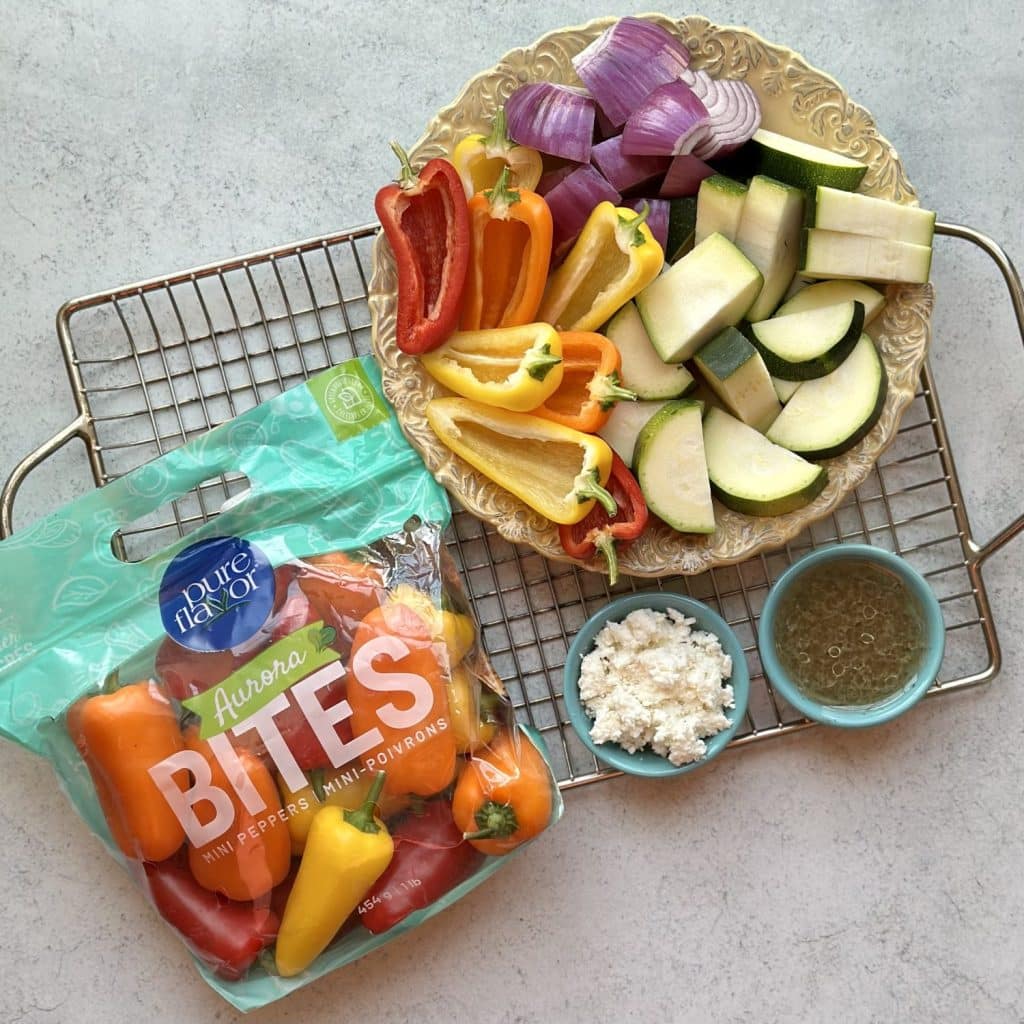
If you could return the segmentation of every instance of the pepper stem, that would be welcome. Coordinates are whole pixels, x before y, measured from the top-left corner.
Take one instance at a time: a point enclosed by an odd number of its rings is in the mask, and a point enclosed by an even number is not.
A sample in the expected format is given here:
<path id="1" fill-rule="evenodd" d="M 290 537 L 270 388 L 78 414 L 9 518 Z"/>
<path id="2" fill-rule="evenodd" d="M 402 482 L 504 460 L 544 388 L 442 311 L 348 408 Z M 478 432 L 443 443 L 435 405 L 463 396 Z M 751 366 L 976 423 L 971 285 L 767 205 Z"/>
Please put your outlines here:
<path id="1" fill-rule="evenodd" d="M 474 820 L 479 827 L 478 831 L 464 833 L 463 838 L 467 840 L 505 838 L 512 835 L 517 831 L 519 826 L 515 811 L 510 804 L 501 804 L 489 799 L 475 813 Z"/>
<path id="2" fill-rule="evenodd" d="M 325 773 L 323 768 L 316 768 L 309 772 L 309 780 L 315 796 L 320 803 L 324 803 L 326 799 L 326 792 L 324 786 L 324 777 Z"/>
<path id="3" fill-rule="evenodd" d="M 392 140 L 390 146 L 392 150 L 398 158 L 401 164 L 401 171 L 398 181 L 399 186 L 404 189 L 414 186 L 418 181 L 417 176 L 413 170 L 411 164 L 408 154 L 396 141 Z"/>
<path id="4" fill-rule="evenodd" d="M 374 819 L 376 804 L 381 794 L 385 781 L 386 775 L 385 771 L 378 771 L 365 800 L 359 809 L 354 811 L 348 810 L 344 811 L 344 818 L 346 822 L 362 832 L 372 834 L 380 832 L 380 827 Z"/>
<path id="5" fill-rule="evenodd" d="M 617 505 L 613 496 L 599 482 L 597 470 L 593 470 L 590 475 L 590 479 L 578 480 L 575 495 L 579 503 L 591 500 L 596 500 L 610 517 L 617 513 Z"/>
<path id="6" fill-rule="evenodd" d="M 551 353 L 551 345 L 547 343 L 537 350 L 531 350 L 524 359 L 523 366 L 530 377 L 538 381 L 543 381 L 551 370 L 562 361 L 561 357 Z"/>
<path id="7" fill-rule="evenodd" d="M 602 410 L 606 411 L 619 401 L 637 401 L 637 393 L 620 385 L 617 370 L 611 373 L 595 375 L 588 386 L 588 392 L 593 400 L 598 402 Z"/>
<path id="8" fill-rule="evenodd" d="M 510 169 L 507 163 L 503 168 L 493 188 L 484 191 L 491 208 L 491 217 L 499 219 L 507 219 L 509 207 L 521 201 L 520 191 L 509 189 Z"/>
<path id="9" fill-rule="evenodd" d="M 503 151 L 507 151 L 513 147 L 507 133 L 507 117 L 503 106 L 498 109 L 493 118 L 491 132 L 484 139 L 485 150 L 489 152 L 492 148 Z"/>
<path id="10" fill-rule="evenodd" d="M 593 539 L 595 546 L 605 559 L 608 567 L 609 577 L 609 585 L 614 586 L 618 579 L 618 563 L 615 539 L 607 532 L 603 532 Z"/>
<path id="11" fill-rule="evenodd" d="M 619 223 L 624 233 L 631 237 L 629 242 L 630 246 L 639 246 L 645 244 L 646 240 L 640 228 L 647 220 L 651 211 L 649 203 L 645 200 L 642 204 L 640 211 L 634 217 L 619 217 Z"/>

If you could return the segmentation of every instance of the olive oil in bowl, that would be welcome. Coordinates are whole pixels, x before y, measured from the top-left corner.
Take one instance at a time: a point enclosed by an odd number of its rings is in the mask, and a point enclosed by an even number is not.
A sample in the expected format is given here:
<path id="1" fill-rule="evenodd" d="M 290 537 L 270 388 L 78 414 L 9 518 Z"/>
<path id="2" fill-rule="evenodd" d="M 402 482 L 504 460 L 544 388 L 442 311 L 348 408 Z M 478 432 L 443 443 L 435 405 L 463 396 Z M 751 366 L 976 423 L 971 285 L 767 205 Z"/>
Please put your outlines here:
<path id="1" fill-rule="evenodd" d="M 834 726 L 861 727 L 889 721 L 919 701 L 938 674 L 944 650 L 945 628 L 940 605 L 923 577 L 899 556 L 866 544 L 836 544 L 807 554 L 783 573 L 766 598 L 759 625 L 758 647 L 765 673 L 775 692 L 808 718 Z"/>
<path id="2" fill-rule="evenodd" d="M 814 566 L 797 578 L 781 599 L 776 614 L 774 638 L 778 659 L 794 684 L 811 699 L 832 706 L 870 705 L 894 695 L 914 679 L 924 650 L 925 631 L 920 604 L 894 572 L 869 560 L 846 559 Z"/>

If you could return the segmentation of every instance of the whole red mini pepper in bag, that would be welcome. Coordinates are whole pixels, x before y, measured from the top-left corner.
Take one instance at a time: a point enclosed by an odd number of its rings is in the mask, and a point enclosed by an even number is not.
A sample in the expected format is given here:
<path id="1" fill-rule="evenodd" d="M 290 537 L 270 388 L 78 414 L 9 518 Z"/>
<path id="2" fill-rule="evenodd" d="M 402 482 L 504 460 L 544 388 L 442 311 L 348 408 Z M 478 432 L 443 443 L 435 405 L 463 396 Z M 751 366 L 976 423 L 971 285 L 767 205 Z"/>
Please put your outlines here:
<path id="1" fill-rule="evenodd" d="M 633 540 L 642 533 L 648 523 L 648 509 L 638 483 L 620 457 L 613 451 L 612 471 L 606 486 L 616 503 L 616 513 L 611 517 L 600 504 L 595 504 L 586 517 L 576 524 L 559 526 L 560 541 L 566 553 L 575 558 L 588 559 L 599 550 L 608 563 L 609 581 L 613 586 L 618 577 L 616 542 Z"/>
<path id="2" fill-rule="evenodd" d="M 270 906 L 229 900 L 200 886 L 187 869 L 172 861 L 157 864 L 146 863 L 145 874 L 149 893 L 157 910 L 182 936 L 193 953 L 220 975 L 232 980 L 241 977 L 263 949 L 275 941 L 280 920 Z"/>
<path id="3" fill-rule="evenodd" d="M 467 199 L 458 173 L 452 164 L 441 158 L 429 160 L 417 177 L 404 150 L 395 143 L 391 146 L 403 165 L 398 182 L 379 189 L 375 199 L 375 210 L 394 253 L 398 272 L 396 341 L 400 350 L 409 354 L 422 354 L 442 344 L 458 325 L 470 254 L 470 226 Z"/>
<path id="4" fill-rule="evenodd" d="M 392 928 L 413 912 L 427 907 L 467 878 L 485 857 L 463 838 L 462 830 L 455 823 L 449 801 L 441 798 L 431 800 L 405 815 L 390 828 L 396 849 L 391 863 L 374 885 L 358 908 L 359 922 L 372 933 L 379 934 Z"/>

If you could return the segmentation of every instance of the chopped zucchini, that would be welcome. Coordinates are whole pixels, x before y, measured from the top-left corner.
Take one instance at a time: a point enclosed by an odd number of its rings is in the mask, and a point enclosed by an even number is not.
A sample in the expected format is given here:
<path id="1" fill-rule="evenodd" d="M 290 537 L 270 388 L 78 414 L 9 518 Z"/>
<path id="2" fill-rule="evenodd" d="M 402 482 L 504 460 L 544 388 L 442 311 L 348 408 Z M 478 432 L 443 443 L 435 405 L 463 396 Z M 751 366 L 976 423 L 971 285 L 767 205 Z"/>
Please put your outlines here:
<path id="1" fill-rule="evenodd" d="M 706 462 L 712 491 L 728 508 L 753 516 L 773 516 L 788 513 L 809 503 L 824 487 L 827 481 L 827 471 L 767 439 L 763 435 L 721 409 L 709 409 L 703 425 Z"/>
<path id="2" fill-rule="evenodd" d="M 841 278 L 887 282 L 926 283 L 929 276 L 932 252 L 932 247 L 863 235 L 813 228 L 807 230 L 800 273 L 805 277 L 834 279 Z"/>
<path id="3" fill-rule="evenodd" d="M 747 312 L 761 288 L 762 275 L 736 246 L 723 236 L 717 233 L 710 236 L 643 289 L 636 298 L 636 304 L 651 342 L 661 359 L 669 363 L 682 362 L 723 329 L 739 322 Z"/>
<path id="4" fill-rule="evenodd" d="M 697 198 L 695 234 L 695 245 L 714 233 L 720 233 L 731 241 L 735 241 L 748 189 L 746 185 L 724 176 L 716 174 L 703 180 L 700 185 Z"/>
<path id="5" fill-rule="evenodd" d="M 824 376 L 836 368 L 846 357 L 857 342 L 863 329 L 864 306 L 855 299 L 835 305 L 789 314 L 750 324 L 749 328 L 751 340 L 760 352 L 770 373 L 785 380 L 803 381 Z"/>
<path id="6" fill-rule="evenodd" d="M 771 380 L 778 399 L 783 404 L 787 403 L 800 386 L 802 382 L 798 381 L 789 381 L 773 376 L 772 375 Z"/>
<path id="7" fill-rule="evenodd" d="M 669 224 L 665 252 L 665 258 L 668 263 L 675 263 L 692 249 L 695 243 L 695 231 L 697 211 L 697 196 L 684 196 L 669 199 Z"/>
<path id="8" fill-rule="evenodd" d="M 839 367 L 827 376 L 803 383 L 768 431 L 767 436 L 770 440 L 809 459 L 830 458 L 849 450 L 870 431 L 881 414 L 887 390 L 886 370 L 870 336 L 863 334 L 851 353 Z"/>
<path id="9" fill-rule="evenodd" d="M 635 445 L 641 430 L 656 412 L 666 403 L 662 401 L 617 402 L 604 425 L 599 429 L 598 433 L 629 467 L 634 468 Z"/>
<path id="10" fill-rule="evenodd" d="M 860 301 L 865 307 L 864 321 L 865 327 L 883 310 L 885 303 L 885 296 L 870 286 L 859 281 L 849 280 L 828 280 L 815 283 L 801 289 L 791 298 L 786 301 L 774 314 L 776 318 L 785 315 L 820 308 L 850 300 Z"/>
<path id="11" fill-rule="evenodd" d="M 681 532 L 709 534 L 715 530 L 714 512 L 705 458 L 702 424 L 703 403 L 686 399 L 667 403 L 645 425 L 637 440 L 635 458 L 637 478 L 649 508 L 671 527 Z"/>
<path id="12" fill-rule="evenodd" d="M 757 153 L 757 165 L 760 172 L 802 189 L 812 189 L 822 185 L 853 192 L 859 186 L 867 170 L 865 164 L 821 147 L 794 139 L 765 129 L 758 129 L 750 140 Z"/>
<path id="13" fill-rule="evenodd" d="M 936 216 L 934 212 L 880 198 L 819 186 L 815 194 L 812 227 L 881 238 L 908 243 L 928 246 L 932 245 Z"/>
<path id="14" fill-rule="evenodd" d="M 735 327 L 728 327 L 697 352 L 694 362 L 710 386 L 720 398 L 728 410 L 744 422 L 762 432 L 766 431 L 781 411 L 781 406 L 762 358 L 754 346 Z"/>
<path id="15" fill-rule="evenodd" d="M 735 238 L 736 244 L 763 275 L 763 287 L 746 315 L 749 320 L 763 320 L 774 312 L 790 284 L 797 269 L 804 212 L 804 195 L 800 190 L 765 176 L 756 176 L 751 180 Z"/>
<path id="16" fill-rule="evenodd" d="M 666 364 L 660 357 L 651 343 L 635 303 L 630 300 L 605 326 L 604 333 L 615 345 L 621 357 L 620 377 L 622 385 L 635 393 L 640 400 L 663 400 L 681 397 L 695 386 L 694 377 L 683 364 Z"/>

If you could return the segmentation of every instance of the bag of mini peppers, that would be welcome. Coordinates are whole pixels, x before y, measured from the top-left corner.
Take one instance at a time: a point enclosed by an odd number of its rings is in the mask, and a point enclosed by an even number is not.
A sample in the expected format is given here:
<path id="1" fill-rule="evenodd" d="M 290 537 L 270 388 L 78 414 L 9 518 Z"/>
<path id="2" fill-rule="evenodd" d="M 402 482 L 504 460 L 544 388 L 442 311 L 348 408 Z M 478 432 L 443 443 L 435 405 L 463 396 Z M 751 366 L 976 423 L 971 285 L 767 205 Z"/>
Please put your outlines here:
<path id="1" fill-rule="evenodd" d="M 417 925 L 474 887 L 560 816 L 562 803 L 538 741 L 516 725 L 509 700 L 480 647 L 477 629 L 441 536 L 451 514 L 446 497 L 408 444 L 382 397 L 373 361 L 351 360 L 93 493 L 0 544 L 0 707 L 0 731 L 50 760 L 77 811 L 142 888 L 150 904 L 189 948 L 206 980 L 240 1010 L 263 1005 Z M 206 480 L 243 473 L 249 486 L 208 523 L 164 551 L 136 562 L 119 556 L 118 533 Z"/>

